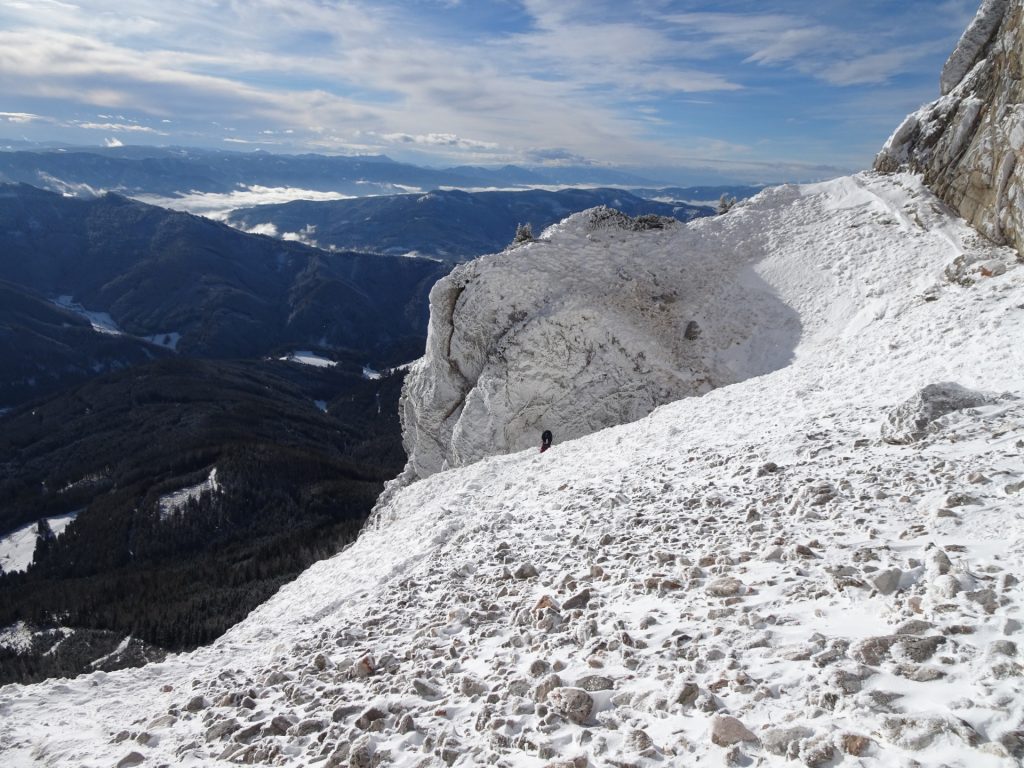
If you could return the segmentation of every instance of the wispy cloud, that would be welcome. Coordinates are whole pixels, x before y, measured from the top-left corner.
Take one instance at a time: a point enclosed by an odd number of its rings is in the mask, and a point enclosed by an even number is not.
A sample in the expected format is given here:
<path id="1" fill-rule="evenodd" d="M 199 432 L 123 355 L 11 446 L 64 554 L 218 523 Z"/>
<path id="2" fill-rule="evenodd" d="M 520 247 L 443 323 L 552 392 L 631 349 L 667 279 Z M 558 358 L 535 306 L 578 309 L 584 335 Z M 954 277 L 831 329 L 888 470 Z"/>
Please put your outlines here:
<path id="1" fill-rule="evenodd" d="M 44 120 L 41 116 L 29 113 L 19 112 L 0 112 L 0 120 L 11 123 L 27 123 Z"/>
<path id="2" fill-rule="evenodd" d="M 475 0 L 471 3 L 445 0 L 252 0 L 211 3 L 206 0 L 138 0 L 126 6 L 122 0 L 0 0 L 0 95 L 10 112 L 0 113 L 0 122 L 55 130 L 100 132 L 177 142 L 348 152 L 396 152 L 403 156 L 487 162 L 562 162 L 557 156 L 627 163 L 652 163 L 699 149 L 726 160 L 738 148 L 757 154 L 764 134 L 780 130 L 811 88 L 883 88 L 918 71 L 920 90 L 958 34 L 957 21 L 975 0 L 944 0 L 936 12 L 932 0 L 909 0 L 884 11 L 852 0 L 838 0 L 819 6 L 795 0 L 613 2 L 609 0 Z M 767 126 L 766 93 L 778 114 Z M 832 91 L 818 91 L 816 98 L 832 98 Z"/>

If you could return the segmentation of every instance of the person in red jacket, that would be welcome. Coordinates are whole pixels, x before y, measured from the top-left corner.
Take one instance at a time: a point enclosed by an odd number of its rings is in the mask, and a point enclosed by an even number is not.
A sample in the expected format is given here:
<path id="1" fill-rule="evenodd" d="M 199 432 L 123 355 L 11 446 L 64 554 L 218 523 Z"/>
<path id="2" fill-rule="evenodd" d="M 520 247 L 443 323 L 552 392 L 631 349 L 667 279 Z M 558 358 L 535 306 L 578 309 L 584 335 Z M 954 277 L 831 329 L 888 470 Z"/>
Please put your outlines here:
<path id="1" fill-rule="evenodd" d="M 551 430 L 544 430 L 542 434 L 542 441 L 540 451 L 542 453 L 551 447 L 553 440 L 553 436 Z"/>

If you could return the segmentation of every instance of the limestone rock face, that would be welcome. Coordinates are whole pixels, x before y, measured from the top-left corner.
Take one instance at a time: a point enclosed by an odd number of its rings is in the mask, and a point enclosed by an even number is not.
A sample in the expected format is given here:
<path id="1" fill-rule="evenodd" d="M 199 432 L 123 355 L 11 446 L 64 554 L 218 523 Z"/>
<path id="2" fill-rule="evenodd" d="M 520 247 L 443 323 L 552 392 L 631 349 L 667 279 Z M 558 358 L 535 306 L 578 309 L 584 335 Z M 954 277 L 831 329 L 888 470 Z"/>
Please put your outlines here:
<path id="1" fill-rule="evenodd" d="M 699 223 L 718 225 L 729 217 L 742 217 L 741 209 L 714 220 L 699 222 L 695 230 L 672 219 L 639 216 L 636 220 L 608 208 L 596 208 L 571 216 L 536 239 L 458 267 L 432 288 L 426 356 L 413 365 L 406 380 L 399 411 L 409 460 L 402 482 L 411 482 L 442 470 L 539 445 L 542 430 L 552 429 L 556 452 L 563 441 L 642 418 L 657 406 L 762 374 L 786 364 L 799 333 L 794 313 L 739 259 L 708 258 Z M 699 323 L 700 333 L 686 331 Z"/>
<path id="2" fill-rule="evenodd" d="M 984 0 L 976 17 L 945 66 L 941 76 L 941 97 L 908 117 L 893 134 L 875 160 L 876 171 L 891 172 L 904 168 L 923 174 L 927 185 L 984 235 L 996 243 L 1011 245 L 1024 254 L 1024 51 L 1024 0 Z"/>

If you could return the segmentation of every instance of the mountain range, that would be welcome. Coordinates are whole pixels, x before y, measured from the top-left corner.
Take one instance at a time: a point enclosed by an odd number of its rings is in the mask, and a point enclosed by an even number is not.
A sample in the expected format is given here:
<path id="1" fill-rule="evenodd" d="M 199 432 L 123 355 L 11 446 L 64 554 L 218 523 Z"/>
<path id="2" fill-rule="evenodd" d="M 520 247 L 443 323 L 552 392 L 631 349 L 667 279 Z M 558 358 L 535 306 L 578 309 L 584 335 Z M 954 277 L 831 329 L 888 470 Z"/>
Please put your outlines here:
<path id="1" fill-rule="evenodd" d="M 672 217 L 684 221 L 714 213 L 711 207 L 679 203 L 660 202 L 640 197 L 621 189 L 582 189 L 469 192 L 457 190 L 436 190 L 423 194 L 409 194 L 326 201 L 300 201 L 236 209 L 225 220 L 233 226 L 250 231 L 270 231 L 285 237 L 299 237 L 316 242 L 320 247 L 374 251 L 393 255 L 414 254 L 450 261 L 458 261 L 501 250 L 510 243 L 519 225 L 529 225 L 534 234 L 574 213 L 598 206 L 609 206 L 629 215 L 656 215 Z"/>
<path id="2" fill-rule="evenodd" d="M 22 182 L 62 192 L 85 189 L 170 196 L 190 192 L 228 193 L 242 186 L 290 187 L 360 196 L 403 191 L 403 187 L 426 189 L 445 187 L 469 188 L 574 185 L 659 186 L 655 180 L 598 166 L 573 166 L 530 169 L 512 165 L 495 168 L 469 166 L 435 169 L 398 162 L 384 156 L 279 155 L 260 151 L 249 153 L 182 148 L 128 147 L 113 148 L 81 147 L 0 151 L 0 181 Z"/>
<path id="3" fill-rule="evenodd" d="M 359 355 L 372 366 L 394 365 L 414 356 L 425 332 L 427 291 L 446 268 L 432 261 L 391 258 L 350 252 L 328 252 L 301 245 L 248 234 L 203 218 L 147 205 L 111 194 L 89 199 L 66 197 L 25 185 L 0 185 L 0 227 L 5 243 L 0 259 L 0 277 L 10 295 L 20 290 L 21 317 L 14 317 L 15 302 L 4 303 L 0 342 L 15 354 L 0 381 L 0 387 L 24 396 L 51 391 L 67 373 L 79 377 L 88 370 L 103 371 L 141 358 L 162 356 L 170 344 L 179 355 L 222 358 L 257 357 L 292 348 L 323 347 Z M 62 314 L 60 321 L 41 302 L 60 298 L 83 315 L 102 318 L 104 333 L 86 339 L 84 345 L 67 343 L 80 323 Z M 40 334 L 39 323 L 48 323 L 49 332 Z M 21 321 L 31 314 L 32 329 Z"/>

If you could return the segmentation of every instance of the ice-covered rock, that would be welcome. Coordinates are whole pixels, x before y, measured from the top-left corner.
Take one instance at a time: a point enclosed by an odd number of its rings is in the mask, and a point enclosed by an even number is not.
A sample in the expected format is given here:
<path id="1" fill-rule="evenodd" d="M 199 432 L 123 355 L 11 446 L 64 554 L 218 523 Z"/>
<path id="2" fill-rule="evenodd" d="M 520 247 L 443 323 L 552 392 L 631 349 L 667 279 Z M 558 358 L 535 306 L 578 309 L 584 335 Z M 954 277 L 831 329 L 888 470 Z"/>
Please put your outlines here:
<path id="1" fill-rule="evenodd" d="M 1020 64 L 1024 58 L 1024 0 L 984 0 L 975 18 L 941 72 L 941 97 L 908 117 L 893 134 L 876 159 L 875 169 L 888 173 L 904 167 L 922 173 L 933 190 L 992 241 L 1009 244 L 1024 254 L 1024 83 Z"/>
<path id="2" fill-rule="evenodd" d="M 773 370 L 787 363 L 800 330 L 794 314 L 749 268 L 750 245 L 739 244 L 740 258 L 727 261 L 711 257 L 698 234 L 676 221 L 652 217 L 632 218 L 604 207 L 574 215 L 536 239 L 460 266 L 432 288 L 426 355 L 409 372 L 400 404 L 410 480 L 426 477 L 443 469 L 470 464 L 482 458 L 539 445 L 542 430 L 552 429 L 557 443 L 643 417 L 658 406 Z"/>

